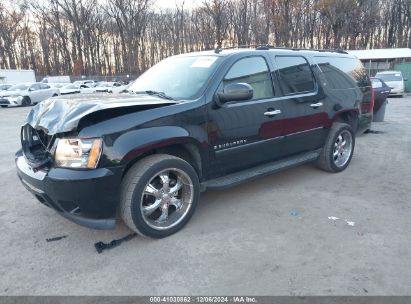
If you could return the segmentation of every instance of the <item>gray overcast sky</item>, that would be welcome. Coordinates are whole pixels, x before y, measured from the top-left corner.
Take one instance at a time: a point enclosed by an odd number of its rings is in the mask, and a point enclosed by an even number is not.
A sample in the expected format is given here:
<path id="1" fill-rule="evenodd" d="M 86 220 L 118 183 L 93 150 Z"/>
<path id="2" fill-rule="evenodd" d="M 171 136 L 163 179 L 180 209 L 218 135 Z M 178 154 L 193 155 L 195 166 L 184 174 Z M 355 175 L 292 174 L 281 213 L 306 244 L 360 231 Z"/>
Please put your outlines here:
<path id="1" fill-rule="evenodd" d="M 184 1 L 182 0 L 154 0 L 156 6 L 160 8 L 173 8 L 176 6 L 176 2 L 178 4 L 180 4 Z M 188 8 L 194 7 L 200 5 L 204 1 L 200 0 L 185 0 L 185 7 Z"/>
<path id="2" fill-rule="evenodd" d="M 183 6 L 186 8 L 190 8 L 198 6 L 202 4 L 203 2 L 203 0 L 157 0 L 152 0 L 152 3 L 153 1 L 155 7 L 162 8 L 174 8 L 176 7 L 176 3 L 179 4 L 180 4 L 184 1 L 185 5 Z M 41 2 L 45 2 L 48 0 L 39 0 L 41 4 Z M 104 0 L 97 0 L 99 1 L 104 2 Z M 2 0 L 0 0 L 1 3 Z"/>

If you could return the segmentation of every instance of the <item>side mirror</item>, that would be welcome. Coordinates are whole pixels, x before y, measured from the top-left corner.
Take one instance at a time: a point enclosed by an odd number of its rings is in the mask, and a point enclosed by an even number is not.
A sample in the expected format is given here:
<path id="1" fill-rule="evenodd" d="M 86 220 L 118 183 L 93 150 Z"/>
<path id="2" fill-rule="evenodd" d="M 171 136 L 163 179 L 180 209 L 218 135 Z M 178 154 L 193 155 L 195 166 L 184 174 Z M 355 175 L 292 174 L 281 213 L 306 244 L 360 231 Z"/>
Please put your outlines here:
<path id="1" fill-rule="evenodd" d="M 253 90 L 252 86 L 246 83 L 233 83 L 229 84 L 224 87 L 222 92 L 217 93 L 219 103 L 223 103 L 231 101 L 243 101 L 252 99 L 253 95 Z"/>
<path id="2" fill-rule="evenodd" d="M 407 80 L 408 82 L 408 78 L 407 78 L 402 79 L 406 82 Z"/>

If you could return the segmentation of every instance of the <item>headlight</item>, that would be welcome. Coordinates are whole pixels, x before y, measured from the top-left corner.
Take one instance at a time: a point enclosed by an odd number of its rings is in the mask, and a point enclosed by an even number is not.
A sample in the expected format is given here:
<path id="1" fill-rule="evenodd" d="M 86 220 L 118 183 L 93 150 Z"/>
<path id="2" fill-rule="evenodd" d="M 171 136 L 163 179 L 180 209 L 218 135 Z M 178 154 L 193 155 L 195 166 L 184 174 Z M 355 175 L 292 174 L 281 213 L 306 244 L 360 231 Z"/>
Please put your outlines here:
<path id="1" fill-rule="evenodd" d="M 19 102 L 22 101 L 23 97 L 19 95 L 14 95 L 9 98 L 10 100 Z"/>
<path id="2" fill-rule="evenodd" d="M 67 138 L 62 138 L 64 139 L 59 139 L 54 156 L 55 165 L 58 167 L 79 168 L 86 168 L 93 169 L 97 166 L 101 153 L 102 147 L 102 143 L 101 139 L 89 139 Z"/>

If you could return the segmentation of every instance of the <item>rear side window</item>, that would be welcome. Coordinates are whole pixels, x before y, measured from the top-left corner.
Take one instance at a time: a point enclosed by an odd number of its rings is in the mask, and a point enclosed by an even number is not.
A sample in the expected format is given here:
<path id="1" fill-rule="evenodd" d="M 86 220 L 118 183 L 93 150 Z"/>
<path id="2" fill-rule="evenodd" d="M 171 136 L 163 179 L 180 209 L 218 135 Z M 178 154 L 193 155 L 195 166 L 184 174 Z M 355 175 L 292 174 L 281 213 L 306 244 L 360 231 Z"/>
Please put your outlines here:
<path id="1" fill-rule="evenodd" d="M 311 69 L 307 61 L 304 57 L 298 56 L 276 56 L 275 59 L 278 70 L 279 84 L 281 88 L 284 95 L 294 94 L 308 92 L 314 90 L 315 83 Z"/>
<path id="2" fill-rule="evenodd" d="M 325 78 L 327 85 L 332 89 L 345 89 L 370 86 L 370 81 L 366 71 L 364 67 L 360 61 L 356 58 L 338 57 L 332 57 L 318 56 L 313 58 L 317 64 L 322 72 Z"/>
<path id="3" fill-rule="evenodd" d="M 260 57 L 250 57 L 248 58 L 241 59 L 235 63 L 233 65 L 228 72 L 225 77 L 223 81 L 224 86 L 231 83 L 247 83 L 253 87 L 253 100 L 258 99 L 269 98 L 274 96 L 273 91 L 273 87 L 270 73 L 266 62 L 264 58 Z"/>
<path id="4" fill-rule="evenodd" d="M 41 89 L 48 89 L 51 87 L 49 85 L 45 84 L 40 84 Z"/>

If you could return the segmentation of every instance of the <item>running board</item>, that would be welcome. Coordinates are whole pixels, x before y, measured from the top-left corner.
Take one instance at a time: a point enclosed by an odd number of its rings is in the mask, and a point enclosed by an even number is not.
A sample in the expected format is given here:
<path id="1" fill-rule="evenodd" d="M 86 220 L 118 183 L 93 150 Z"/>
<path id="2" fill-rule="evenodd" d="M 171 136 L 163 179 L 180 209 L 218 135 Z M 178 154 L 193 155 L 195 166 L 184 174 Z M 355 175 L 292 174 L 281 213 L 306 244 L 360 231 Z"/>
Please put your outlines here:
<path id="1" fill-rule="evenodd" d="M 263 176 L 280 171 L 306 163 L 314 161 L 318 158 L 321 152 L 321 149 L 309 152 L 286 158 L 281 160 L 261 165 L 248 169 L 221 177 L 201 183 L 201 190 L 204 191 L 207 189 L 222 189 L 240 184 L 257 178 Z"/>

